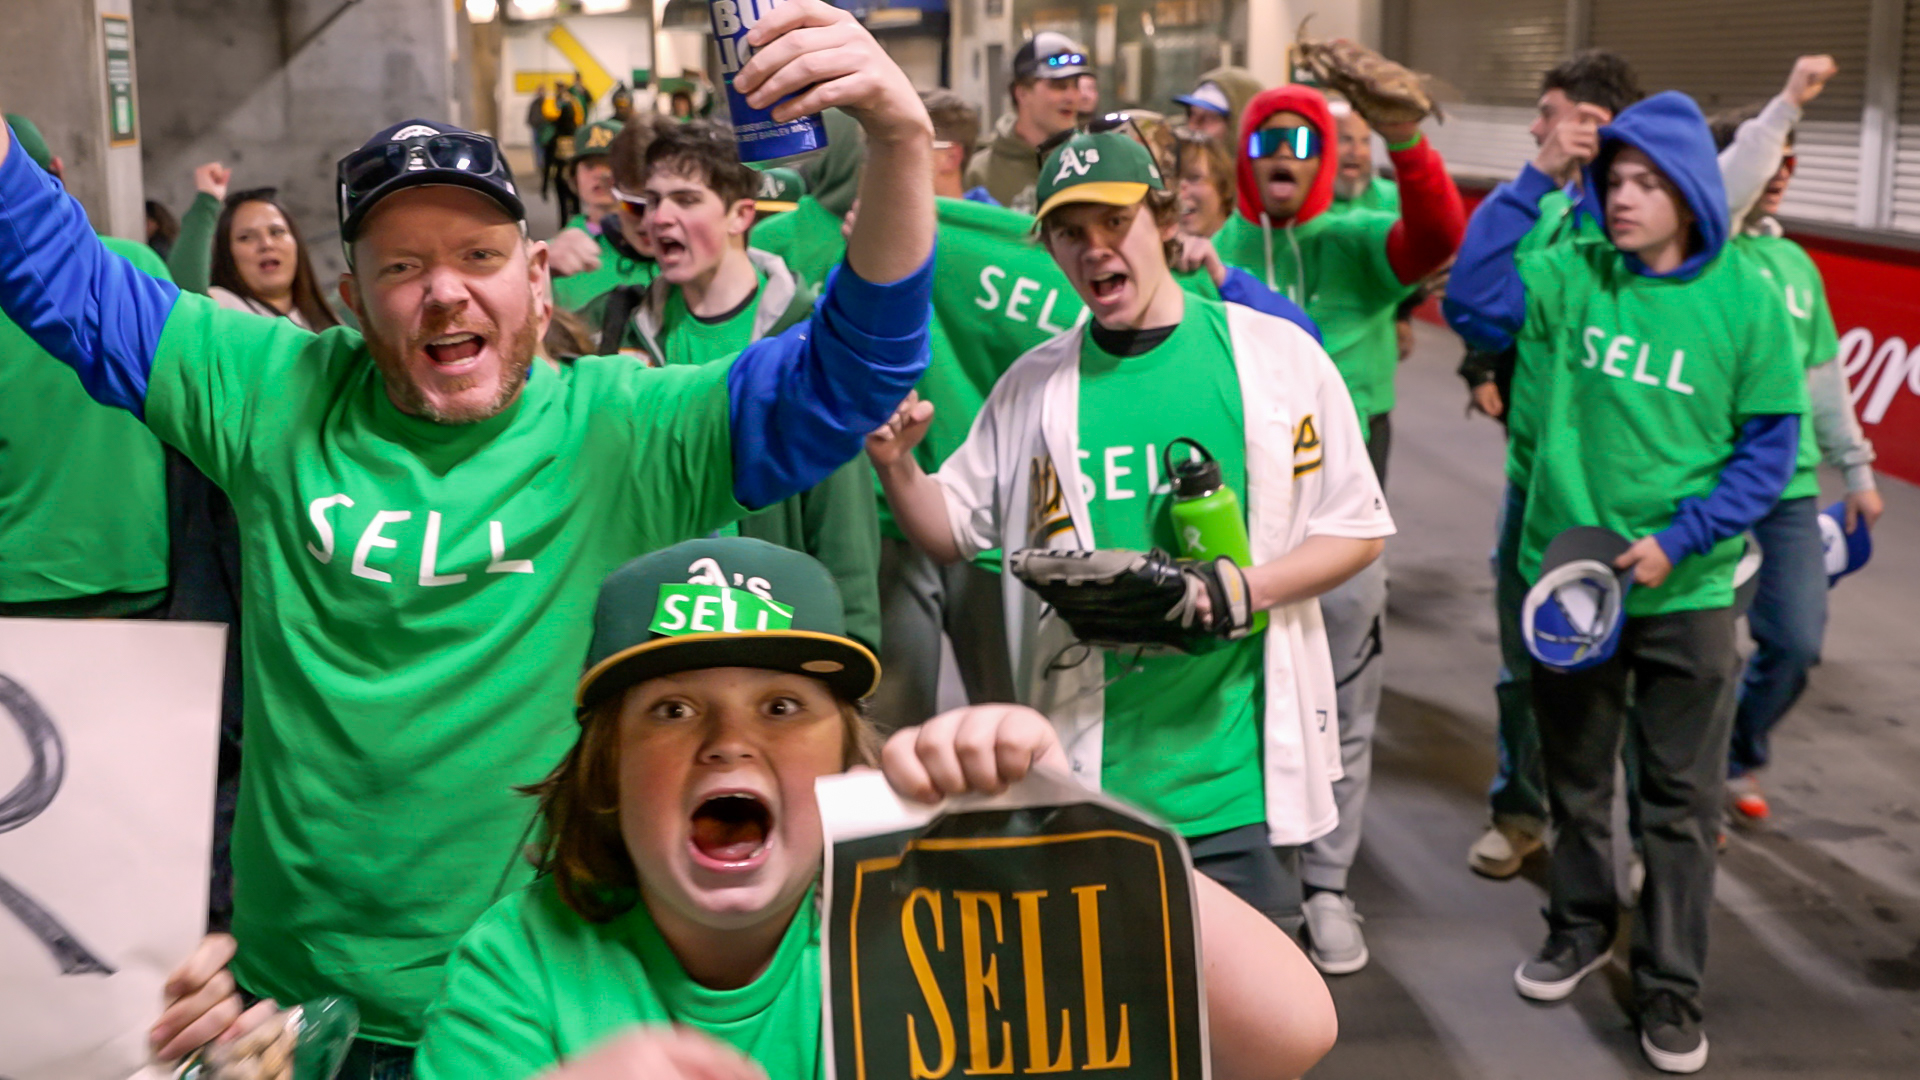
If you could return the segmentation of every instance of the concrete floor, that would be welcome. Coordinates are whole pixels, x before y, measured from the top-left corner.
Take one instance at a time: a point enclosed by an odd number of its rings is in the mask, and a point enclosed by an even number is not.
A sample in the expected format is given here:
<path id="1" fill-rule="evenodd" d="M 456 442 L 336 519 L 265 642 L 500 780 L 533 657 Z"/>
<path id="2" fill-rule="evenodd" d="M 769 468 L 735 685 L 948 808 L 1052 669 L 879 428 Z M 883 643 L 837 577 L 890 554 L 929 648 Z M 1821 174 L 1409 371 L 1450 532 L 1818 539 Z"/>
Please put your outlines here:
<path id="1" fill-rule="evenodd" d="M 1511 970 L 1543 940 L 1543 863 L 1536 857 L 1515 880 L 1493 883 L 1469 872 L 1463 857 L 1487 821 L 1484 794 L 1494 770 L 1492 686 L 1498 661 L 1487 559 L 1501 484 L 1502 435 L 1485 417 L 1463 418 L 1457 340 L 1441 328 L 1420 325 L 1416 353 L 1402 368 L 1389 493 L 1400 531 L 1387 548 L 1393 582 L 1387 645 L 1388 674 L 1366 837 L 1351 889 L 1363 915 L 1374 961 L 1362 973 L 1330 979 L 1343 1023 L 1339 1044 L 1312 1077 L 1600 1080 L 1650 1074 L 1623 1006 L 1628 980 L 1618 962 L 1554 1007 L 1529 1004 L 1512 990 Z M 1835 588 L 1826 657 L 1807 694 L 1774 738 L 1775 765 L 1765 779 L 1775 814 L 1765 829 L 1736 831 L 1720 866 L 1705 1006 L 1712 1051 L 1709 1076 L 1877 1079 L 1920 1076 L 1920 708 L 1920 617 L 1920 489 L 1883 477 L 1887 505 L 1871 567 Z"/>

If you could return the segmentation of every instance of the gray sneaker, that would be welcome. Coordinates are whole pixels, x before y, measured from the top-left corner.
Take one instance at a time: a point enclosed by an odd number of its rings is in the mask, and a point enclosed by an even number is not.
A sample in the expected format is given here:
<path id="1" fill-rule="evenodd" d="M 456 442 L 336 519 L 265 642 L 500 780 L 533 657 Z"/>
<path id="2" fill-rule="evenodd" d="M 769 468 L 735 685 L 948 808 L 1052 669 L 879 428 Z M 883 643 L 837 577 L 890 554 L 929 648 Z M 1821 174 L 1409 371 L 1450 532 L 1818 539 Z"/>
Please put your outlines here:
<path id="1" fill-rule="evenodd" d="M 1610 955 L 1609 947 L 1584 945 L 1575 935 L 1556 933 L 1551 935 L 1536 956 L 1519 966 L 1514 977 L 1517 992 L 1531 1000 L 1546 1002 L 1560 1001 L 1569 996 L 1584 977 L 1606 963 Z"/>
<path id="2" fill-rule="evenodd" d="M 1319 891 L 1307 898 L 1303 905 L 1308 958 L 1323 974 L 1336 975 L 1358 972 L 1368 963 L 1370 955 L 1359 925 L 1364 920 L 1358 914 L 1351 899 L 1341 892 Z"/>
<path id="3" fill-rule="evenodd" d="M 1672 1073 L 1692 1073 L 1700 1071 L 1708 1060 L 1708 1045 L 1697 1006 L 1671 991 L 1655 991 L 1640 1011 L 1641 1046 L 1650 1063 L 1662 1071 Z"/>

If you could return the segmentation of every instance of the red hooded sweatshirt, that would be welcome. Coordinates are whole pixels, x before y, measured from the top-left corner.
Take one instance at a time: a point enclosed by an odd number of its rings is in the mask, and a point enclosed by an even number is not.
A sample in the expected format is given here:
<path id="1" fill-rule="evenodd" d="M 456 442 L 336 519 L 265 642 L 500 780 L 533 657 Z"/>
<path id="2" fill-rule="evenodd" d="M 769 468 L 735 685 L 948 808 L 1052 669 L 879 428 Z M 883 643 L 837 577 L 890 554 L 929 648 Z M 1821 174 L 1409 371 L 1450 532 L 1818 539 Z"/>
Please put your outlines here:
<path id="1" fill-rule="evenodd" d="M 1443 159 L 1423 135 L 1412 147 L 1390 153 L 1401 198 L 1401 218 L 1386 238 L 1388 261 L 1401 283 L 1413 284 L 1445 265 L 1459 248 L 1467 221 L 1460 194 L 1446 171 Z M 1294 223 L 1310 221 L 1331 206 L 1337 163 L 1338 134 L 1326 98 L 1316 89 L 1294 83 L 1263 91 L 1251 100 L 1245 110 L 1236 149 L 1238 211 L 1250 224 L 1261 225 L 1264 203 L 1255 181 L 1248 147 L 1249 137 L 1276 113 L 1288 111 L 1301 115 L 1318 131 L 1323 152 L 1321 166 Z M 1281 228 L 1289 222 L 1273 220 L 1272 225 Z"/>

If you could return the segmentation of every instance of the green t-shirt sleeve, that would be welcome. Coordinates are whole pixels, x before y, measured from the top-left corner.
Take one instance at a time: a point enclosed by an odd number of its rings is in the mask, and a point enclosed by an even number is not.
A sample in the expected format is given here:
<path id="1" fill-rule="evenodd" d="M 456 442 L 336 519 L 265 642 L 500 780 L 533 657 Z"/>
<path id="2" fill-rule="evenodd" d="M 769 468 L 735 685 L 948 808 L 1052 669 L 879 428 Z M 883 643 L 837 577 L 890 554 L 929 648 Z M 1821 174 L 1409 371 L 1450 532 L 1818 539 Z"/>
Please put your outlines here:
<path id="1" fill-rule="evenodd" d="M 321 375 L 322 360 L 308 354 L 321 339 L 287 319 L 224 309 L 207 297 L 183 291 L 165 324 L 150 373 L 145 418 L 160 439 L 177 447 L 219 486 L 229 488 L 237 463 L 250 445 L 259 415 L 267 409 L 298 402 Z M 330 338 L 345 341 L 349 331 L 332 331 Z"/>
<path id="2" fill-rule="evenodd" d="M 588 370 L 613 386 L 601 388 L 597 409 L 619 411 L 612 428 L 621 432 L 624 446 L 602 448 L 619 458 L 603 462 L 608 472 L 623 471 L 629 481 L 627 506 L 631 525 L 658 547 L 708 533 L 748 513 L 733 498 L 732 443 L 728 373 L 735 357 L 730 356 L 705 364 L 650 368 L 623 357 L 585 359 L 576 363 L 576 370 Z"/>
<path id="3" fill-rule="evenodd" d="M 1401 282 L 1392 266 L 1388 253 L 1388 237 L 1399 220 L 1397 215 L 1378 212 L 1353 215 L 1353 220 L 1364 223 L 1364 247 L 1357 255 L 1367 274 L 1369 287 L 1379 295 L 1393 297 L 1395 301 L 1411 293 L 1418 283 L 1411 285 Z"/>
<path id="4" fill-rule="evenodd" d="M 1745 336 L 1734 388 L 1734 410 L 1737 424 L 1757 416 L 1790 414 L 1803 416 L 1807 413 L 1806 362 L 1793 348 L 1795 338 L 1784 303 L 1773 286 L 1756 272 L 1750 272 L 1747 286 L 1748 302 L 1744 306 L 1754 314 L 1744 322 Z"/>
<path id="5" fill-rule="evenodd" d="M 1805 358 L 1806 366 L 1811 368 L 1837 359 L 1839 354 L 1839 338 L 1822 278 L 1817 267 L 1802 248 L 1797 255 L 1806 265 L 1806 278 L 1811 284 L 1811 307 L 1810 317 L 1813 333 L 1808 354 Z"/>
<path id="6" fill-rule="evenodd" d="M 559 1063 L 554 1038 L 541 1018 L 548 998 L 547 979 L 572 973 L 544 971 L 538 951 L 521 916 L 528 895 L 522 892 L 500 902 L 470 930 L 448 960 L 440 995 L 426 1013 L 422 1038 L 414 1064 L 418 1080 L 465 1080 L 472 1077 L 514 1080 L 532 1076 Z"/>

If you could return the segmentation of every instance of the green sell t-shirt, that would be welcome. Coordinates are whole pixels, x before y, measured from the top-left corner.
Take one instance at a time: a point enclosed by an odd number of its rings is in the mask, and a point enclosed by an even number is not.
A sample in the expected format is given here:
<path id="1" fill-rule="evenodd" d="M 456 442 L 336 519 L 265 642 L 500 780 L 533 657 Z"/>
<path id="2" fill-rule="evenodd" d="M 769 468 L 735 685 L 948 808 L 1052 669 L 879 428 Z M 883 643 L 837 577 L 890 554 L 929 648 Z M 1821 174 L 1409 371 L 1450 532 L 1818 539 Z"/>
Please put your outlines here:
<path id="1" fill-rule="evenodd" d="M 1743 236 L 1734 239 L 1733 245 L 1750 257 L 1783 298 L 1793 335 L 1793 348 L 1808 369 L 1836 360 L 1839 352 L 1838 336 L 1818 268 L 1802 246 L 1785 237 Z M 1819 495 L 1817 471 L 1822 456 L 1810 412 L 1802 415 L 1795 473 L 1781 498 L 1799 498 Z"/>
<path id="2" fill-rule="evenodd" d="M 1667 529 L 1682 499 L 1707 497 L 1717 484 L 1745 421 L 1759 415 L 1803 414 L 1807 407 L 1805 368 L 1795 351 L 1784 305 L 1752 260 L 1730 246 L 1690 281 L 1637 275 L 1610 244 L 1562 244 L 1518 261 L 1527 291 L 1527 324 L 1548 329 L 1555 365 L 1545 423 L 1530 481 L 1519 569 L 1530 583 L 1538 578 L 1543 550 L 1561 532 L 1573 526 L 1603 526 L 1634 540 Z M 1733 536 L 1706 553 L 1682 559 L 1659 588 L 1634 586 L 1626 610 L 1631 617 L 1724 607 L 1732 603 L 1732 572 L 1743 545 Z"/>
<path id="3" fill-rule="evenodd" d="M 657 264 L 652 261 L 629 259 L 614 247 L 609 237 L 602 233 L 596 235 L 600 254 L 600 265 L 598 269 L 577 274 L 555 277 L 552 282 L 553 297 L 557 307 L 588 316 L 591 329 L 597 333 L 599 328 L 595 303 L 613 289 L 628 285 L 647 286 L 657 274 Z M 577 215 L 565 225 L 592 234 L 587 218 L 583 215 Z"/>
<path id="4" fill-rule="evenodd" d="M 1264 228 L 1235 213 L 1214 238 L 1215 248 L 1226 265 L 1240 268 L 1302 306 L 1320 327 L 1326 350 L 1342 375 L 1366 433 L 1368 418 L 1390 412 L 1396 403 L 1394 380 L 1400 357 L 1394 310 L 1416 288 L 1400 282 L 1387 257 L 1387 236 L 1398 219 L 1394 214 L 1356 209 L 1341 213 L 1322 213 L 1301 224 L 1271 230 L 1271 260 Z"/>
<path id="5" fill-rule="evenodd" d="M 780 256 L 798 280 L 816 294 L 822 292 L 828 273 L 845 258 L 846 245 L 841 233 L 842 221 L 823 206 L 811 194 L 801 197 L 796 209 L 755 225 L 749 235 L 749 246 Z"/>
<path id="6" fill-rule="evenodd" d="M 739 353 L 752 342 L 754 324 L 765 285 L 765 274 L 758 274 L 755 293 L 737 310 L 723 319 L 711 321 L 695 316 L 687 307 L 682 289 L 676 287 L 668 289 L 662 313 L 659 342 L 666 363 L 670 365 L 702 364 L 717 358 Z"/>
<path id="7" fill-rule="evenodd" d="M 161 445 L 152 432 L 126 411 L 102 405 L 89 396 L 74 371 L 48 354 L 5 314 L 0 312 L 0 603 L 27 603 L 114 594 L 152 593 L 167 588 L 169 548 L 165 466 Z M 103 236 L 104 245 L 153 277 L 168 279 L 167 267 L 148 246 Z"/>
<path id="8" fill-rule="evenodd" d="M 357 998 L 366 1036 L 411 1043 L 451 946 L 495 898 L 527 878 L 518 852 L 533 806 L 513 789 L 541 778 L 573 743 L 572 692 L 588 643 L 599 581 L 625 560 L 713 530 L 745 512 L 733 501 L 726 364 L 652 369 L 623 358 L 586 358 L 562 368 L 535 362 L 520 398 L 494 419 L 450 427 L 402 414 L 391 403 L 360 334 L 340 328 L 315 336 L 286 321 L 223 310 L 205 297 L 182 295 L 167 320 L 152 367 L 146 420 L 231 496 L 241 528 L 248 729 L 233 847 L 237 980 L 251 992 L 291 1003 L 337 992 Z"/>
<path id="9" fill-rule="evenodd" d="M 1180 436 L 1196 439 L 1220 462 L 1224 481 L 1237 492 L 1246 492 L 1244 413 L 1223 304 L 1189 296 L 1185 318 L 1170 338 L 1145 354 L 1121 359 L 1105 352 L 1086 334 L 1080 360 L 1079 443 L 1081 485 L 1088 502 L 1093 535 L 1101 548 L 1178 550 L 1169 510 L 1172 489 L 1161 472 L 1160 450 Z M 1265 821 L 1261 744 L 1263 635 L 1255 635 L 1206 654 L 1140 657 L 1108 649 L 1101 782 L 1103 790 L 1141 806 L 1191 838 Z"/>
<path id="10" fill-rule="evenodd" d="M 717 991 L 694 983 L 660 934 L 644 903 L 603 924 L 592 924 L 565 906 L 551 878 L 543 878 L 494 906 L 465 936 L 447 966 L 445 987 L 428 1013 L 425 1036 L 413 1064 L 420 1080 L 523 1080 L 590 1051 L 612 1037 L 636 1026 L 691 1027 L 738 1049 L 778 1080 L 815 1080 L 824 1076 L 818 906 L 809 892 L 765 971 L 743 988 Z"/>
<path id="11" fill-rule="evenodd" d="M 1508 435 L 1506 473 L 1510 483 L 1524 491 L 1531 468 L 1543 410 L 1547 407 L 1547 385 L 1553 371 L 1551 345 L 1543 340 L 1540 331 L 1530 325 L 1516 336 L 1514 368 L 1505 415 Z M 1591 217 L 1575 213 L 1575 205 L 1564 189 L 1554 189 L 1539 200 L 1539 218 L 1516 248 L 1516 257 L 1528 255 L 1564 243 L 1608 243 L 1603 231 Z"/>

